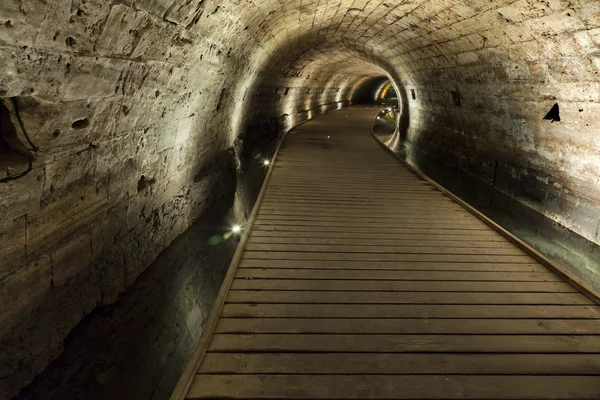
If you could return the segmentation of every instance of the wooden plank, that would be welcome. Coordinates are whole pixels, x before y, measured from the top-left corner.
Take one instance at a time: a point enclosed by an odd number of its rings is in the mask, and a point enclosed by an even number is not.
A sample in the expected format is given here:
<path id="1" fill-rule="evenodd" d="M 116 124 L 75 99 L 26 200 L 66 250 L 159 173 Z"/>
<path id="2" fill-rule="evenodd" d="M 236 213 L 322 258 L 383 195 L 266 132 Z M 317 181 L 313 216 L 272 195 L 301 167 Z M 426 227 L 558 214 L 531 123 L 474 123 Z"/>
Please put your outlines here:
<path id="1" fill-rule="evenodd" d="M 275 211 L 283 213 L 302 212 L 315 212 L 337 214 L 342 215 L 350 213 L 362 214 L 363 212 L 370 213 L 388 213 L 393 214 L 400 210 L 392 208 L 388 205 L 379 204 L 370 206 L 367 210 L 363 207 L 355 204 L 351 205 L 344 205 L 344 207 L 339 207 L 335 205 L 327 204 L 296 204 L 291 202 L 277 205 L 273 204 L 261 208 L 261 210 L 270 212 Z M 418 205 L 412 205 L 402 209 L 401 213 L 409 212 L 415 214 L 420 214 L 424 216 L 430 216 L 447 215 L 450 213 L 460 213 L 465 212 L 459 206 L 451 205 L 448 206 L 444 205 L 435 205 L 422 204 Z"/>
<path id="2" fill-rule="evenodd" d="M 491 241 L 507 243 L 502 237 L 493 231 L 468 231 L 457 236 L 453 230 L 452 234 L 436 233 L 401 233 L 385 232 L 385 234 L 372 232 L 336 232 L 300 231 L 296 230 L 292 231 L 283 231 L 261 230 L 253 229 L 250 237 L 263 237 L 274 238 L 281 237 L 304 238 L 326 238 L 341 239 L 345 238 L 354 239 L 371 239 L 375 240 L 379 239 L 390 240 L 445 241 Z"/>
<path id="3" fill-rule="evenodd" d="M 323 213 L 320 215 L 295 215 L 291 213 L 288 215 L 271 215 L 261 213 L 258 217 L 262 220 L 285 221 L 303 220 L 318 221 L 334 221 L 332 222 L 353 220 L 359 222 L 366 222 L 371 221 L 378 222 L 382 221 L 387 223 L 387 227 L 391 224 L 399 224 L 420 222 L 423 223 L 432 223 L 436 222 L 453 223 L 482 222 L 464 215 L 455 213 L 449 216 L 443 215 L 435 215 L 424 217 L 415 217 L 414 213 L 408 213 L 402 216 L 398 215 L 372 215 L 364 214 L 357 216 L 353 216 L 349 213 L 348 215 L 342 215 L 327 213 Z"/>
<path id="4" fill-rule="evenodd" d="M 315 176 L 313 180 L 307 179 L 315 171 L 307 171 L 307 176 L 291 176 L 280 172 L 276 174 L 277 182 L 270 187 L 284 191 L 287 187 L 296 188 L 313 187 L 325 190 L 340 187 L 345 187 L 355 190 L 359 189 L 361 185 L 369 188 L 394 190 L 398 191 L 415 189 L 424 190 L 431 192 L 439 192 L 430 185 L 424 185 L 419 181 L 406 176 L 406 178 L 396 177 L 396 181 L 391 181 L 379 180 L 369 181 L 367 176 L 363 179 L 357 175 L 356 181 L 350 179 L 342 180 L 336 178 L 322 177 Z"/>
<path id="5" fill-rule="evenodd" d="M 367 201 L 368 200 L 362 201 L 356 200 L 356 201 L 340 199 L 332 201 L 324 200 L 284 200 L 265 198 L 265 206 L 287 205 L 286 204 L 294 206 L 333 206 L 337 208 L 348 208 L 352 207 L 361 208 L 390 208 L 389 202 L 373 200 Z M 434 199 L 424 199 L 420 198 L 404 199 L 397 199 L 407 205 L 427 205 L 433 207 L 438 204 L 444 203 L 453 204 L 450 200 L 444 198 Z M 378 195 L 374 192 L 374 196 Z"/>
<path id="6" fill-rule="evenodd" d="M 272 204 L 262 207 L 261 210 L 271 211 L 290 212 L 294 211 L 311 212 L 319 211 L 320 212 L 330 211 L 332 213 L 344 213 L 360 211 L 362 213 L 366 208 L 357 204 L 345 205 L 342 207 L 326 203 L 317 205 L 313 204 L 296 204 L 292 202 L 279 204 Z M 406 205 L 404 209 L 396 209 L 384 204 L 370 205 L 367 212 L 383 213 L 388 212 L 392 214 L 398 211 L 405 212 L 410 212 L 433 216 L 440 215 L 445 215 L 452 213 L 462 212 L 459 206 L 451 204 L 446 205 L 444 204 L 437 205 L 421 204 Z"/>
<path id="7" fill-rule="evenodd" d="M 434 353 L 444 352 L 463 353 L 543 353 L 547 354 L 562 353 L 600 353 L 600 338 L 596 335 L 477 335 L 412 335 L 408 334 L 398 335 L 382 334 L 378 335 L 330 334 L 314 334 L 310 335 L 292 334 L 215 334 L 209 346 L 209 352 L 301 352 L 354 353 L 358 352 L 379 353 L 402 353 L 411 352 Z"/>
<path id="8" fill-rule="evenodd" d="M 447 219 L 462 218 L 470 218 L 469 214 L 464 211 L 451 209 L 442 211 L 433 209 L 413 208 L 414 209 L 390 210 L 366 210 L 357 215 L 357 213 L 352 211 L 339 210 L 335 212 L 335 216 L 355 216 L 360 219 L 376 217 L 383 217 L 388 218 L 397 216 L 403 218 L 407 217 L 424 219 L 429 218 L 437 218 L 442 216 Z M 294 216 L 326 216 L 333 214 L 328 211 L 323 211 L 319 209 L 307 210 L 293 209 L 289 210 L 285 210 L 261 208 L 259 215 L 272 217 L 281 216 L 285 216 L 289 217 Z M 434 210 L 436 215 L 429 215 L 428 210 L 433 214 Z M 421 213 L 424 215 L 416 216 L 417 213 Z"/>
<path id="9" fill-rule="evenodd" d="M 304 237 L 268 237 L 251 235 L 248 243 L 255 244 L 286 244 L 309 245 L 352 246 L 381 246 L 404 247 L 434 247 L 457 248 L 486 248 L 509 249 L 518 249 L 514 244 L 503 241 L 470 241 L 466 240 L 458 241 L 449 240 L 441 241 L 434 240 L 390 239 L 385 238 L 377 239 L 351 238 L 326 238 Z"/>
<path id="10" fill-rule="evenodd" d="M 235 279 L 230 290 L 297 291 L 337 291 L 360 292 L 477 292 L 500 293 L 506 292 L 519 293 L 579 293 L 575 288 L 564 282 L 490 282 L 434 281 L 354 280 L 296 280 L 274 279 Z"/>
<path id="11" fill-rule="evenodd" d="M 236 273 L 236 278 L 293 279 L 312 280 L 316 279 L 351 280 L 399 280 L 422 281 L 478 281 L 549 282 L 558 282 L 563 281 L 551 272 L 493 272 L 431 271 L 357 270 L 330 269 L 326 270 L 307 269 L 247 268 L 239 268 Z"/>
<path id="12" fill-rule="evenodd" d="M 488 230 L 481 222 L 463 221 L 437 221 L 433 222 L 425 221 L 404 221 L 400 222 L 377 220 L 367 221 L 361 221 L 342 219 L 335 221 L 321 221 L 317 219 L 309 220 L 311 219 L 282 220 L 278 220 L 261 219 L 255 222 L 257 226 L 277 226 L 287 228 L 301 226 L 307 226 L 311 227 L 318 226 L 337 227 L 342 229 L 347 227 L 362 228 L 380 228 L 380 231 L 386 231 L 390 226 L 407 229 L 413 228 L 417 229 L 454 230 L 458 229 L 469 230 Z"/>
<path id="13" fill-rule="evenodd" d="M 251 251 L 244 251 L 244 259 L 255 259 L 300 260 L 337 260 L 342 261 L 363 260 L 386 261 L 429 261 L 452 262 L 482 262 L 505 263 L 531 263 L 535 261 L 530 256 L 524 255 L 500 255 L 456 254 L 401 254 L 379 253 L 373 254 L 361 253 L 327 252 L 323 253 L 309 252 L 303 252 Z"/>
<path id="14" fill-rule="evenodd" d="M 579 293 L 515 293 L 511 292 L 499 293 L 465 292 L 359 292 L 337 291 L 275 291 L 253 290 L 230 290 L 225 303 L 237 303 L 298 304 L 496 304 L 514 304 L 518 305 L 525 304 L 554 305 L 594 305 L 593 301 Z"/>
<path id="15" fill-rule="evenodd" d="M 333 318 L 220 318 L 215 333 L 257 334 L 261 333 L 276 334 L 350 334 L 485 334 L 543 334 L 596 335 L 600 334 L 600 319 L 466 319 L 421 319 L 399 318 L 371 319 Z"/>
<path id="16" fill-rule="evenodd" d="M 325 198 L 304 199 L 290 198 L 288 200 L 282 199 L 278 199 L 279 195 L 271 193 L 265 199 L 268 205 L 280 200 L 282 204 L 288 203 L 299 204 L 316 204 L 318 203 L 348 205 L 359 205 L 368 208 L 368 206 L 376 205 L 389 207 L 393 199 L 399 207 L 403 206 L 422 205 L 435 206 L 436 204 L 454 206 L 452 200 L 442 194 L 430 195 L 426 196 L 424 195 L 407 193 L 400 191 L 384 191 L 373 189 L 370 190 L 372 197 L 360 199 L 350 199 L 353 194 L 364 193 L 367 188 L 361 188 L 361 190 L 356 192 L 346 192 L 343 188 L 333 189 L 330 190 L 345 191 L 345 195 L 340 195 L 330 201 Z M 311 193 L 317 197 L 324 194 L 335 193 L 335 191 L 322 191 L 312 188 L 306 188 L 306 191 Z"/>
<path id="17" fill-rule="evenodd" d="M 412 199 L 421 197 L 434 198 L 439 198 L 444 195 L 437 190 L 425 187 L 404 187 L 394 186 L 392 191 L 379 185 L 376 189 L 371 189 L 379 195 L 374 196 L 366 185 L 356 182 L 352 182 L 352 187 L 356 188 L 362 186 L 366 189 L 361 192 L 355 189 L 339 188 L 329 182 L 327 187 L 322 187 L 307 185 L 307 187 L 282 186 L 281 188 L 269 187 L 268 196 L 298 198 L 317 198 L 324 197 L 340 199 L 364 199 L 381 201 L 384 200 L 398 200 L 398 198 L 407 198 Z M 340 195 L 340 191 L 345 192 Z"/>
<path id="18" fill-rule="evenodd" d="M 297 192 L 293 191 L 283 191 L 273 190 L 267 194 L 267 198 L 272 201 L 305 201 L 309 202 L 318 201 L 345 201 L 343 202 L 355 201 L 359 203 L 387 203 L 388 205 L 393 201 L 398 203 L 405 201 L 423 200 L 434 201 L 438 199 L 443 200 L 448 199 L 444 195 L 436 191 L 416 191 L 404 190 L 400 192 L 391 193 L 386 191 L 380 191 L 376 190 L 368 196 L 363 194 L 370 189 L 366 188 L 361 192 L 346 192 L 343 188 L 338 189 L 345 192 L 343 196 L 336 192 L 315 190 L 312 188 L 307 188 Z"/>
<path id="19" fill-rule="evenodd" d="M 304 260 L 265 260 L 251 259 L 249 260 L 243 260 L 239 267 L 244 268 L 253 268 L 268 269 L 272 268 L 281 269 L 312 269 L 325 270 L 329 269 L 340 270 L 387 270 L 410 271 L 432 271 L 495 272 L 528 272 L 549 273 L 548 269 L 539 264 L 533 263 L 520 263 L 516 264 L 504 263 L 462 263 L 440 262 L 407 262 L 373 261 L 326 261 Z"/>
<path id="20" fill-rule="evenodd" d="M 226 304 L 223 309 L 222 317 L 235 318 L 363 318 L 367 319 L 376 318 L 420 318 L 424 319 L 433 318 L 522 318 L 545 319 L 572 319 L 589 318 L 600 319 L 600 312 L 597 307 L 587 306 L 581 306 L 495 305 L 344 305 L 286 304 Z"/>
<path id="21" fill-rule="evenodd" d="M 425 181 L 421 180 L 407 171 L 400 170 L 400 174 L 390 174 L 389 169 L 383 168 L 366 168 L 362 170 L 355 169 L 344 173 L 336 173 L 334 174 L 322 171 L 320 168 L 303 168 L 293 167 L 293 170 L 280 165 L 275 172 L 275 176 L 279 179 L 278 183 L 284 183 L 288 180 L 295 182 L 321 182 L 326 181 L 347 183 L 348 182 L 353 182 L 352 178 L 356 177 L 356 182 L 375 183 L 388 184 L 386 185 L 406 184 L 417 185 L 422 184 L 422 186 L 433 188 L 431 185 L 423 184 Z M 282 164 L 286 162 L 281 160 Z"/>
<path id="22" fill-rule="evenodd" d="M 341 185 L 349 186 L 356 188 L 360 185 L 366 185 L 378 187 L 400 189 L 416 189 L 432 191 L 438 191 L 433 186 L 428 184 L 421 180 L 416 179 L 407 175 L 401 176 L 395 176 L 395 174 L 388 178 L 377 177 L 382 173 L 374 170 L 366 170 L 362 175 L 353 170 L 348 177 L 338 177 L 319 173 L 318 170 L 308 170 L 303 173 L 307 175 L 299 175 L 296 170 L 292 173 L 286 173 L 285 168 L 281 169 L 275 171 L 275 176 L 274 187 L 278 187 L 285 190 L 286 183 L 290 183 L 294 185 L 318 185 L 319 187 L 326 188 Z"/>
<path id="23" fill-rule="evenodd" d="M 299 194 L 305 196 L 311 196 L 317 194 L 327 194 L 335 196 L 339 199 L 345 199 L 352 196 L 360 197 L 369 200 L 379 200 L 379 195 L 394 198 L 399 197 L 409 199 L 423 198 L 448 200 L 448 197 L 438 190 L 432 189 L 422 186 L 403 186 L 400 184 L 386 186 L 381 184 L 367 183 L 362 184 L 358 182 L 338 183 L 328 181 L 309 183 L 296 183 L 289 181 L 281 185 L 277 185 L 269 186 L 267 195 L 285 196 L 291 194 Z M 372 196 L 366 196 L 367 193 Z"/>
<path id="24" fill-rule="evenodd" d="M 600 396 L 598 377 L 590 376 L 521 376 L 515 375 L 493 376 L 433 375 L 363 375 L 359 379 L 352 375 L 253 375 L 249 374 L 229 375 L 208 374 L 196 376 L 188 394 L 188 399 L 208 399 L 223 398 L 252 399 L 265 398 L 272 399 L 387 399 L 496 399 L 500 400 L 513 399 L 535 399 L 556 400 L 560 399 L 597 400 Z"/>
<path id="25" fill-rule="evenodd" d="M 289 193 L 293 191 L 300 193 L 310 193 L 305 190 L 307 187 L 325 191 L 338 188 L 347 188 L 350 190 L 355 191 L 361 187 L 370 188 L 377 190 L 393 190 L 398 192 L 407 193 L 440 194 L 441 192 L 431 186 L 426 186 L 413 183 L 407 183 L 400 181 L 393 183 L 380 181 L 378 182 L 358 179 L 342 181 L 316 177 L 317 180 L 313 181 L 302 180 L 278 176 L 278 183 L 269 187 L 270 191 L 282 194 Z M 365 191 L 359 195 L 366 196 Z"/>
<path id="26" fill-rule="evenodd" d="M 431 246 L 423 247 L 379 245 L 366 246 L 358 245 L 324 244 L 325 245 L 309 244 L 289 244 L 271 243 L 267 244 L 261 243 L 248 243 L 246 247 L 246 251 L 269 252 L 334 253 L 373 253 L 396 254 L 442 254 L 465 255 L 517 255 L 521 256 L 526 253 L 516 247 L 503 248 L 493 247 L 457 247 L 441 246 L 435 247 Z"/>
<path id="27" fill-rule="evenodd" d="M 271 217 L 259 217 L 256 223 L 260 225 L 266 224 L 271 225 L 292 226 L 300 224 L 339 226 L 352 226 L 375 227 L 386 228 L 390 226 L 411 227 L 435 227 L 443 230 L 446 226 L 453 227 L 458 227 L 462 229 L 470 229 L 470 227 L 484 227 L 482 221 L 466 219 L 448 219 L 441 217 L 428 219 L 400 218 L 381 218 L 361 219 L 357 218 L 332 216 L 328 217 L 316 217 L 294 216 L 290 218 L 288 217 L 275 218 Z"/>
<path id="28" fill-rule="evenodd" d="M 355 177 L 360 180 L 369 181 L 369 177 L 378 182 L 399 183 L 423 184 L 425 186 L 432 187 L 427 182 L 417 177 L 406 170 L 402 169 L 398 169 L 398 163 L 391 159 L 392 163 L 387 166 L 383 166 L 376 165 L 381 162 L 381 157 L 371 165 L 366 168 L 355 168 L 351 169 L 346 166 L 344 171 L 336 171 L 332 173 L 324 171 L 320 167 L 314 168 L 304 168 L 299 165 L 294 166 L 290 168 L 290 166 L 285 166 L 286 160 L 280 160 L 275 170 L 276 177 L 291 178 L 301 180 L 308 180 L 313 179 L 320 180 L 324 179 L 339 180 L 347 180 Z M 394 172 L 390 177 L 390 168 L 395 168 Z M 375 150 L 381 153 L 379 149 Z"/>
<path id="29" fill-rule="evenodd" d="M 301 353 L 208 353 L 198 373 L 215 374 L 319 374 L 337 375 L 341 374 L 360 375 L 368 374 L 387 375 L 434 375 L 438 374 L 461 375 L 467 374 L 480 375 L 588 375 L 593 371 L 600 372 L 600 354 L 418 354 L 344 353 L 340 354 L 322 353 L 311 354 Z"/>
<path id="30" fill-rule="evenodd" d="M 419 228 L 415 227 L 402 227 L 392 226 L 384 229 L 375 227 L 368 227 L 360 226 L 356 227 L 348 226 L 343 227 L 324 225 L 320 226 L 316 225 L 299 225 L 289 226 L 267 225 L 253 225 L 253 232 L 258 231 L 274 231 L 278 232 L 282 231 L 303 232 L 311 232 L 320 233 L 324 232 L 340 234 L 353 233 L 370 234 L 375 233 L 386 237 L 398 234 L 441 234 L 452 235 L 456 237 L 466 235 L 473 236 L 484 235 L 486 236 L 490 234 L 486 229 L 468 229 L 460 228 L 452 229 L 446 228 L 440 232 L 440 228 L 430 227 L 432 228 L 423 227 Z"/>

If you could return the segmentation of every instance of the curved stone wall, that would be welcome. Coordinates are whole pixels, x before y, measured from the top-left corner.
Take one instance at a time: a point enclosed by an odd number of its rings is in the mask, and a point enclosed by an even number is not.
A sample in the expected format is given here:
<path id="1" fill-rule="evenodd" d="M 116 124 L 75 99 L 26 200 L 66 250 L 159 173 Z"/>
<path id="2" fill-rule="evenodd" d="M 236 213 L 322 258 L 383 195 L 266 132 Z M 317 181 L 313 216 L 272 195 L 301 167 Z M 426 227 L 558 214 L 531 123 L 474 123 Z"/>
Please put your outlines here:
<path id="1" fill-rule="evenodd" d="M 3 0 L 0 9 L 0 98 L 10 113 L 0 126 L 12 127 L 28 158 L 8 156 L 18 151 L 4 127 L 0 142 L 0 212 L 2 249 L 0 269 L 0 397 L 12 395 L 60 353 L 62 340 L 84 315 L 103 302 L 110 302 L 138 277 L 159 252 L 235 184 L 235 161 L 257 137 L 268 139 L 309 117 L 350 104 L 384 74 L 393 80 L 403 102 L 403 136 L 426 153 L 474 175 L 592 241 L 600 243 L 600 143 L 598 139 L 600 7 L 595 0 L 456 0 L 443 2 L 435 0 L 218 0 Z M 544 119 L 557 103 L 561 121 Z"/>

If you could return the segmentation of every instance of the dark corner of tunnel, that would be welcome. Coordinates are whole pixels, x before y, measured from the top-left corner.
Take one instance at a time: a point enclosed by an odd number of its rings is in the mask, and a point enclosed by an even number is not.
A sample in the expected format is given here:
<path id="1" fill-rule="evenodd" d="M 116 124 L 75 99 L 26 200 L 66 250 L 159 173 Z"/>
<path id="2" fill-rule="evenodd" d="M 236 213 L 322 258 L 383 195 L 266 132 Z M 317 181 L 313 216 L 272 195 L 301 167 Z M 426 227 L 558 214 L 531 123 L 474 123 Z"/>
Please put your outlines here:
<path id="1" fill-rule="evenodd" d="M 7 98 L 0 101 L 0 182 L 7 182 L 18 179 L 31 171 L 32 163 L 35 159 L 35 152 L 37 149 L 33 144 L 25 131 L 19 110 L 19 98 Z"/>

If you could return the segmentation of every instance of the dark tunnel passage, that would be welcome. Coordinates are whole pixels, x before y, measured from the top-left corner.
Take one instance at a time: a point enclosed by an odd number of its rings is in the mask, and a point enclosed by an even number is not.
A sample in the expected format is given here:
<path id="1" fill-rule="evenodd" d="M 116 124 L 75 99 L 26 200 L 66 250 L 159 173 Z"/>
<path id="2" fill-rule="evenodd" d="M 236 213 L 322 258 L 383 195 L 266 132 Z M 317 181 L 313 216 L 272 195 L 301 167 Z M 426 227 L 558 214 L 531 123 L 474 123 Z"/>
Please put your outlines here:
<path id="1" fill-rule="evenodd" d="M 358 104 L 375 102 L 381 108 L 395 107 L 385 142 L 401 157 L 563 265 L 565 272 L 598 293 L 600 289 L 600 79 L 600 6 L 596 0 L 389 0 L 176 0 L 74 1 L 4 0 L 0 3 L 0 264 L 0 399 L 39 398 L 39 389 L 51 398 L 64 398 L 67 378 L 84 376 L 92 383 L 76 396 L 90 397 L 87 391 L 119 374 L 119 361 L 99 361 L 100 367 L 68 361 L 68 346 L 86 347 L 85 336 L 105 326 L 91 323 L 103 314 L 115 329 L 129 321 L 133 330 L 151 330 L 163 324 L 187 325 L 186 339 L 162 337 L 175 352 L 159 352 L 162 358 L 181 357 L 176 367 L 163 360 L 148 368 L 154 375 L 165 368 L 183 368 L 203 327 L 236 244 L 231 228 L 247 221 L 278 139 L 302 122 Z M 155 382 L 143 399 L 167 399 L 178 374 L 172 374 L 161 385 Z M 145 288 L 160 281 L 167 287 L 140 309 L 130 305 L 147 302 Z M 122 337 L 102 344 L 106 349 L 136 346 Z M 229 236 L 207 251 L 208 232 Z M 176 319 L 154 318 L 155 314 L 187 309 Z M 61 369 L 42 373 L 54 360 L 72 375 L 61 376 Z M 170 303 L 173 308 L 160 308 L 157 303 Z M 188 298 L 180 293 L 203 292 Z M 39 375 L 34 385 L 21 391 Z"/>

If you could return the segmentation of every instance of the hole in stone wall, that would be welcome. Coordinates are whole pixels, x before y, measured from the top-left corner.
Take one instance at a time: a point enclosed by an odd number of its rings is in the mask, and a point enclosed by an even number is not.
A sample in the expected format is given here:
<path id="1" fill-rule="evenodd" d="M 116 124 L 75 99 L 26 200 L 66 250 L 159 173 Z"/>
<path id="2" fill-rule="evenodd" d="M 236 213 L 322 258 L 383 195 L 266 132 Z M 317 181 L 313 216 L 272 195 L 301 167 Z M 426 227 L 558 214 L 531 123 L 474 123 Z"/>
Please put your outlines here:
<path id="1" fill-rule="evenodd" d="M 289 86 L 288 88 L 286 88 L 284 95 L 288 95 L 290 90 Z"/>
<path id="2" fill-rule="evenodd" d="M 462 105 L 460 93 L 457 91 L 450 91 L 454 105 L 459 106 L 461 106 Z"/>
<path id="3" fill-rule="evenodd" d="M 65 43 L 67 47 L 71 47 L 75 45 L 76 42 L 74 38 L 72 37 L 68 37 L 65 39 Z"/>
<path id="4" fill-rule="evenodd" d="M 84 119 L 80 119 L 72 123 L 72 128 L 78 130 L 87 128 L 89 125 L 90 124 L 88 118 L 82 118 Z"/>
<path id="5" fill-rule="evenodd" d="M 416 94 L 414 89 L 411 89 L 411 93 L 413 101 L 414 100 L 416 100 Z"/>
<path id="6" fill-rule="evenodd" d="M 554 105 L 551 109 L 546 115 L 543 119 L 546 120 L 550 120 L 552 123 L 556 121 L 557 122 L 561 121 L 560 114 L 560 109 L 558 104 L 559 103 L 555 104 Z"/>
<path id="7" fill-rule="evenodd" d="M 11 112 L 4 103 L 0 102 L 0 183 L 15 180 L 29 173 L 32 169 L 32 162 L 34 158 L 31 152 L 21 141 L 17 133 L 17 129 L 11 117 Z"/>
<path id="8" fill-rule="evenodd" d="M 143 175 L 141 175 L 139 181 L 138 179 L 137 191 L 140 192 L 144 190 L 148 187 L 152 185 L 156 182 L 156 179 L 149 179 L 147 178 Z"/>

